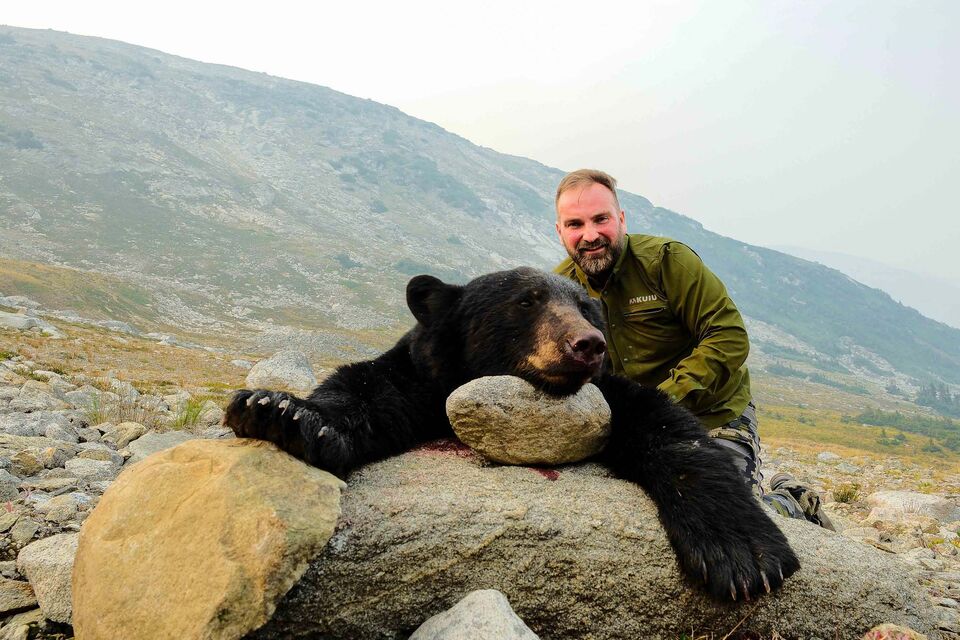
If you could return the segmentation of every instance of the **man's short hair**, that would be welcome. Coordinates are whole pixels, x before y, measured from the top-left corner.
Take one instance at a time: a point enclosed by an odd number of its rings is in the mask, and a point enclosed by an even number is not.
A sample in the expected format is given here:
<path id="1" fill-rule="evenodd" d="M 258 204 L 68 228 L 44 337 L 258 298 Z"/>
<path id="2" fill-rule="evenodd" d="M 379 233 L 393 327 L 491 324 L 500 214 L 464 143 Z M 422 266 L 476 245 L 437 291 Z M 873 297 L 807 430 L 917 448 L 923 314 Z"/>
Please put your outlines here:
<path id="1" fill-rule="evenodd" d="M 605 172 L 593 169 L 580 169 L 569 173 L 561 180 L 557 188 L 555 200 L 555 207 L 559 200 L 560 196 L 566 191 L 574 188 L 583 187 L 593 183 L 601 184 L 609 190 L 613 195 L 618 210 L 621 209 L 616 190 L 617 180 Z"/>

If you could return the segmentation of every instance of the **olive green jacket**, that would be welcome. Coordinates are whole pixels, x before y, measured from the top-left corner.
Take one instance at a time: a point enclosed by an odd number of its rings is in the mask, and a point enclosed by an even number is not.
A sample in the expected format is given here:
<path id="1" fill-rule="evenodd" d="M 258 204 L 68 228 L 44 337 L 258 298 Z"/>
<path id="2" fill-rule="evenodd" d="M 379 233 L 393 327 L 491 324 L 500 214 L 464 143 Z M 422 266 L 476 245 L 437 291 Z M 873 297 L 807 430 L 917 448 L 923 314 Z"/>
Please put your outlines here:
<path id="1" fill-rule="evenodd" d="M 745 363 L 749 349 L 748 337 L 740 314 L 719 278 L 708 269 L 692 249 L 672 239 L 643 235 L 628 235 L 626 245 L 603 289 L 597 292 L 582 270 L 568 257 L 554 272 L 579 282 L 592 297 L 600 299 L 606 323 L 609 356 L 614 372 L 649 386 L 655 386 L 692 411 L 707 428 L 715 428 L 740 417 L 751 398 L 748 370 Z"/>

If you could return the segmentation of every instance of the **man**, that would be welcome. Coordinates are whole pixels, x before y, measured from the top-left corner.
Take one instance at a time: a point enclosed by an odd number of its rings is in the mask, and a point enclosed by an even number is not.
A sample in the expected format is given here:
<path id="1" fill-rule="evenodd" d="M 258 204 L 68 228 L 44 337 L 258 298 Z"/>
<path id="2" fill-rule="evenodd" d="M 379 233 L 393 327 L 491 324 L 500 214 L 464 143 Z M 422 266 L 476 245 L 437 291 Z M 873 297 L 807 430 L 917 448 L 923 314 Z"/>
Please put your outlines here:
<path id="1" fill-rule="evenodd" d="M 579 282 L 592 297 L 600 299 L 605 317 L 609 358 L 613 371 L 643 384 L 656 387 L 696 415 L 719 444 L 729 449 L 754 492 L 778 513 L 833 528 L 821 510 L 817 494 L 785 473 L 775 475 L 771 484 L 773 492 L 763 495 L 759 439 L 746 362 L 750 346 L 742 318 L 720 279 L 707 268 L 693 250 L 681 243 L 662 237 L 626 234 L 624 213 L 616 196 L 616 180 L 602 171 L 584 169 L 570 173 L 561 180 L 556 193 L 557 232 L 570 257 L 554 271 Z"/>

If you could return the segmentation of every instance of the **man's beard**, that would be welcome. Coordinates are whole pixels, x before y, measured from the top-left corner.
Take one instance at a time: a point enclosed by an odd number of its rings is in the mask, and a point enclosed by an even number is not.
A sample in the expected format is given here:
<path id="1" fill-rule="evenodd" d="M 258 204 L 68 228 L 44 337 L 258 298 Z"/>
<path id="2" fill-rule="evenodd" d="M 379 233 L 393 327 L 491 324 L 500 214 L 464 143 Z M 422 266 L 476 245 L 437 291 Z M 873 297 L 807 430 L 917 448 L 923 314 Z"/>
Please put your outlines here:
<path id="1" fill-rule="evenodd" d="M 611 243 L 607 238 L 601 237 L 592 242 L 580 242 L 573 253 L 568 252 L 573 260 L 583 271 L 587 276 L 594 277 L 606 275 L 616 263 L 622 252 L 625 238 L 622 234 L 615 243 Z M 602 253 L 591 256 L 586 254 L 586 250 L 601 248 L 606 248 Z"/>

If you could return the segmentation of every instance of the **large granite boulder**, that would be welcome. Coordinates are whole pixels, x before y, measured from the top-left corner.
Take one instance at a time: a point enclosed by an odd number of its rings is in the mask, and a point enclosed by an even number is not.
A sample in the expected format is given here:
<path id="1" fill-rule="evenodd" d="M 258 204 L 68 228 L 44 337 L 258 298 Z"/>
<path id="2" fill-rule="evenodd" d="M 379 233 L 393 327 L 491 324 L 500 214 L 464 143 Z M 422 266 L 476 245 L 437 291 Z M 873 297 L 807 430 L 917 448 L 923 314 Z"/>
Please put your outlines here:
<path id="1" fill-rule="evenodd" d="M 682 634 L 722 636 L 734 628 L 764 637 L 857 638 L 879 623 L 896 623 L 936 637 L 930 604 L 908 569 L 895 557 L 806 523 L 777 518 L 804 565 L 779 591 L 750 603 L 717 603 L 683 581 L 651 502 L 639 487 L 612 477 L 603 467 L 592 463 L 552 469 L 491 465 L 470 449 L 454 441 L 437 441 L 412 452 L 367 466 L 351 474 L 332 538 L 339 481 L 266 445 L 245 440 L 193 441 L 155 455 L 125 471 L 104 496 L 82 530 L 73 583 L 75 631 L 82 638 L 238 637 L 266 621 L 250 638 L 408 638 L 423 623 L 477 589 L 499 589 L 532 632 L 544 638 L 679 638 Z"/>
<path id="2" fill-rule="evenodd" d="M 446 609 L 475 589 L 499 589 L 533 632 L 545 638 L 677 638 L 684 634 L 722 636 L 742 621 L 739 630 L 767 637 L 857 638 L 879 623 L 898 623 L 929 634 L 935 625 L 929 602 L 906 566 L 890 555 L 812 525 L 775 516 L 800 557 L 803 567 L 777 592 L 750 603 L 717 603 L 683 582 L 652 503 L 638 486 L 611 477 L 603 467 L 588 463 L 549 471 L 515 466 L 489 466 L 463 445 L 442 441 L 410 453 L 367 466 L 351 475 L 342 503 L 343 514 L 332 540 L 278 606 L 271 621 L 250 637 L 261 639 L 300 637 L 349 638 L 407 638 L 425 619 Z"/>
<path id="3" fill-rule="evenodd" d="M 304 464 L 265 442 L 233 439 L 224 441 L 194 440 L 160 452 L 128 468 L 105 493 L 81 531 L 73 578 L 73 625 L 77 637 L 91 640 L 122 638 L 236 638 L 266 622 L 279 598 L 295 583 L 332 534 L 339 513 L 338 502 L 342 482 L 330 474 Z"/>

